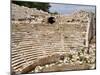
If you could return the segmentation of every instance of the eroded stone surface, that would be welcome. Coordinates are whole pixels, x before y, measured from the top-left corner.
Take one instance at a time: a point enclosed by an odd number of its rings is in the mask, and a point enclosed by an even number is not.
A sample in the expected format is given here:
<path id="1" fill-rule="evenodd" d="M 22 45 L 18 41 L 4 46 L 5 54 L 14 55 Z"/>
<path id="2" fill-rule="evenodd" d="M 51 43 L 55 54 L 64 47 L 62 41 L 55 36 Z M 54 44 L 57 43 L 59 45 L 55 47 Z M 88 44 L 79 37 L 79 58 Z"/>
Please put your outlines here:
<path id="1" fill-rule="evenodd" d="M 91 45 L 90 43 L 87 49 L 86 44 L 86 42 L 91 41 L 87 39 L 86 36 L 88 36 L 87 31 L 87 27 L 89 24 L 93 25 L 94 24 L 95 24 L 92 20 L 91 24 L 88 19 L 90 14 L 92 14 L 92 16 L 95 16 L 91 13 L 87 12 L 83 11 L 75 12 L 75 13 L 68 16 L 60 15 L 54 15 L 55 19 L 55 23 L 51 24 L 49 24 L 46 19 L 52 15 L 48 13 L 40 10 L 35 9 L 37 8 L 32 9 L 22 6 L 17 6 L 19 5 L 12 4 L 12 39 L 11 43 L 12 53 L 12 67 L 14 71 L 20 73 L 39 72 L 56 71 L 69 70 L 88 69 L 95 69 L 95 65 L 96 59 L 95 55 L 96 51 L 95 44 L 95 38 L 94 41 L 93 39 Z M 93 33 L 95 33 L 95 29 L 94 30 Z M 93 37 L 95 36 L 91 34 Z M 95 27 L 95 25 L 94 25 L 94 29 Z M 85 65 L 89 64 L 88 65 L 88 66 Z M 75 67 L 77 68 L 72 68 Z"/>

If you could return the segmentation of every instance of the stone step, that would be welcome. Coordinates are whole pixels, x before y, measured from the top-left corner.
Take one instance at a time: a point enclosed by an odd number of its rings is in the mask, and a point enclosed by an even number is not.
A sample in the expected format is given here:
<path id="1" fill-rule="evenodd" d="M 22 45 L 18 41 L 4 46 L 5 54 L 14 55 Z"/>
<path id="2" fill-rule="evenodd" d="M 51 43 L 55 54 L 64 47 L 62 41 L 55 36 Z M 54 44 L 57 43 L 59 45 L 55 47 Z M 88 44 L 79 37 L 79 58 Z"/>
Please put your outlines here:
<path id="1" fill-rule="evenodd" d="M 19 57 L 19 54 L 15 54 L 17 55 L 11 55 L 12 59 L 13 58 Z"/>
<path id="2" fill-rule="evenodd" d="M 87 64 L 81 64 L 83 65 L 77 64 L 57 64 L 59 65 L 54 65 L 43 69 L 42 72 L 50 72 L 63 71 L 69 71 L 72 70 L 70 71 L 75 70 L 85 70 L 89 69 L 89 65 Z"/>
<path id="3" fill-rule="evenodd" d="M 12 67 L 18 66 L 23 64 L 24 62 L 25 64 L 25 61 L 22 61 L 18 62 L 14 64 L 12 64 Z"/>
<path id="4" fill-rule="evenodd" d="M 31 54 L 25 53 L 27 54 L 22 55 L 27 58 L 31 57 L 35 58 L 34 57 L 42 56 L 44 54 L 40 53 L 29 53 Z"/>
<path id="5" fill-rule="evenodd" d="M 20 69 L 22 69 L 22 63 L 21 65 L 15 66 L 13 68 L 16 72 L 20 72 Z"/>
<path id="6" fill-rule="evenodd" d="M 18 53 L 17 56 L 18 57 L 12 57 L 12 61 L 14 61 L 18 59 L 22 59 L 21 56 L 20 57 Z"/>
<path id="7" fill-rule="evenodd" d="M 14 64 L 18 62 L 25 60 L 23 59 L 19 57 L 20 58 L 14 59 L 13 57 L 12 61 L 12 64 Z"/>
<path id="8" fill-rule="evenodd" d="M 12 56 L 18 54 L 20 52 L 12 52 L 12 54 L 11 52 Z"/>

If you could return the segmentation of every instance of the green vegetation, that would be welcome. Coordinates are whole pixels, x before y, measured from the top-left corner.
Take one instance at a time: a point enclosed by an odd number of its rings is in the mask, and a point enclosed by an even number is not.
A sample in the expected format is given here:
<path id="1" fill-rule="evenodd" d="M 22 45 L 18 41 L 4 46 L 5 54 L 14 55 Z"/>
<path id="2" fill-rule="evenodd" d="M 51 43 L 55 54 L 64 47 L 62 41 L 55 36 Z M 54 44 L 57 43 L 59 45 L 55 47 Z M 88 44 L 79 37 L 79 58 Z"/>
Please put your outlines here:
<path id="1" fill-rule="evenodd" d="M 49 12 L 53 15 L 59 14 L 58 13 L 58 12 Z"/>
<path id="2" fill-rule="evenodd" d="M 45 3 L 37 2 L 33 2 L 21 1 L 12 1 L 12 3 L 22 6 L 25 6 L 31 8 L 37 8 L 39 11 L 40 9 L 44 11 L 49 12 L 49 8 L 51 7 L 49 3 Z"/>

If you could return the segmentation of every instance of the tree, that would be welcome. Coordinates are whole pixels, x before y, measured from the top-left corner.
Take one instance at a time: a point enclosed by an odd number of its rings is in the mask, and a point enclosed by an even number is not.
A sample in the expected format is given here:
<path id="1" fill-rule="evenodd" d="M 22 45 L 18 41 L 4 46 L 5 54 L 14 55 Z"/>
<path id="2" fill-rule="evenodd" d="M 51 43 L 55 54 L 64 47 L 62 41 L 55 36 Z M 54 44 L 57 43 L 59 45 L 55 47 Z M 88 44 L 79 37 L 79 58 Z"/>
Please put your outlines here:
<path id="1" fill-rule="evenodd" d="M 12 1 L 12 3 L 22 6 L 25 6 L 31 8 L 37 8 L 39 11 L 40 9 L 44 11 L 49 12 L 49 8 L 51 7 L 49 3 L 36 2 L 31 2 L 19 1 Z"/>
<path id="2" fill-rule="evenodd" d="M 56 15 L 60 13 L 57 12 L 49 12 L 53 15 Z"/>

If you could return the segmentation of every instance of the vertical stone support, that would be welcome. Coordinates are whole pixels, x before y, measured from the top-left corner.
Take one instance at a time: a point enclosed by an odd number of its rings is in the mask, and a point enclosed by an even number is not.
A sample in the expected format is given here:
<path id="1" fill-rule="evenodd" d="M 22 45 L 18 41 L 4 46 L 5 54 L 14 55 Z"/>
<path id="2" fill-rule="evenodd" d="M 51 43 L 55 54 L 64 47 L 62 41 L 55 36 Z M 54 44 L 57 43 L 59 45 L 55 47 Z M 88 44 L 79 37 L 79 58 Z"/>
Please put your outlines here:
<path id="1" fill-rule="evenodd" d="M 64 51 L 64 35 L 62 31 L 61 33 L 61 41 L 62 51 Z"/>
<path id="2" fill-rule="evenodd" d="M 89 41 L 90 43 L 92 36 L 93 38 L 93 16 L 91 14 L 89 18 L 88 16 L 88 22 L 87 26 L 86 39 L 86 47 L 90 46 L 89 45 Z"/>

